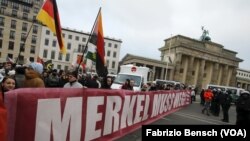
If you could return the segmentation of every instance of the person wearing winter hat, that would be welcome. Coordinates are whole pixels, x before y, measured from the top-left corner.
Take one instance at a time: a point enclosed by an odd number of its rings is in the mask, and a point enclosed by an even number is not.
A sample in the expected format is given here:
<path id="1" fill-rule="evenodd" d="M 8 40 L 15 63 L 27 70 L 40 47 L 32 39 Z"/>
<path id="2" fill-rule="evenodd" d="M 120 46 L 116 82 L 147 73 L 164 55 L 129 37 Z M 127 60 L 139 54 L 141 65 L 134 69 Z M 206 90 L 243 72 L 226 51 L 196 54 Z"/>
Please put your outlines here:
<path id="1" fill-rule="evenodd" d="M 32 88 L 45 87 L 45 85 L 41 75 L 43 71 L 43 65 L 39 63 L 34 62 L 30 64 L 29 65 L 25 70 L 25 76 L 24 87 L 28 88 Z"/>
<path id="2" fill-rule="evenodd" d="M 43 65 L 39 63 L 34 62 L 30 64 L 29 67 L 32 68 L 32 69 L 40 74 L 42 74 L 43 70 Z"/>
<path id="3" fill-rule="evenodd" d="M 78 82 L 78 75 L 77 71 L 72 71 L 68 73 L 68 78 L 69 82 L 64 85 L 64 88 L 83 88 L 82 84 Z"/>

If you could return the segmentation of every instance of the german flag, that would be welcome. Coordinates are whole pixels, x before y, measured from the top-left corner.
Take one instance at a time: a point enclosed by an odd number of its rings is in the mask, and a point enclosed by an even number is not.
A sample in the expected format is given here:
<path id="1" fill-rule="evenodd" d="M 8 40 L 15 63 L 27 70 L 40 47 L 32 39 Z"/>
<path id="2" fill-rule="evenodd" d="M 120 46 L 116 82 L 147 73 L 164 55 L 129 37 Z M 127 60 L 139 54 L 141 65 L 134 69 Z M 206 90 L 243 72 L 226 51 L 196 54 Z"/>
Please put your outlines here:
<path id="1" fill-rule="evenodd" d="M 97 49 L 96 54 L 96 70 L 98 75 L 102 77 L 104 77 L 108 74 L 107 71 L 105 57 L 104 40 L 103 29 L 102 24 L 102 20 L 101 9 L 100 9 L 95 25 L 94 24 L 94 29 L 90 39 L 90 43 L 94 44 L 95 45 Z"/>
<path id="2" fill-rule="evenodd" d="M 64 41 L 63 41 L 61 28 L 59 14 L 57 6 L 56 0 L 46 0 L 43 5 L 36 18 L 39 21 L 43 24 L 47 26 L 54 34 L 56 34 L 58 41 L 61 53 L 66 54 L 66 49 L 64 45 Z"/>

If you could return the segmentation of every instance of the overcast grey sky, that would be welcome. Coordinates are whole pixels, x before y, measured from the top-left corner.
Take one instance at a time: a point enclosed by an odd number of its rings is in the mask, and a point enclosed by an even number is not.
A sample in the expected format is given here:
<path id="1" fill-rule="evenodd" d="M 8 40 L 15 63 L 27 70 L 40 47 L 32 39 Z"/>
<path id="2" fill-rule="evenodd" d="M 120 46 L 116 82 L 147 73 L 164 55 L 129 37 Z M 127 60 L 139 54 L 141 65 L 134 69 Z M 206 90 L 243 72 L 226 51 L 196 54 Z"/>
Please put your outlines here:
<path id="1" fill-rule="evenodd" d="M 120 60 L 125 54 L 129 53 L 155 59 L 160 59 L 160 52 L 158 49 L 164 45 L 164 40 L 168 38 L 179 34 L 192 38 L 199 39 L 202 33 L 201 26 L 205 26 L 205 29 L 209 30 L 209 34 L 213 42 L 221 44 L 227 49 L 238 52 L 237 57 L 245 60 L 240 64 L 240 68 L 250 70 L 250 0 L 66 0 L 57 0 L 62 26 L 84 31 L 86 32 L 90 32 L 97 14 L 99 7 L 102 7 L 103 24 L 104 36 L 112 37 L 122 40 L 121 53 Z"/>

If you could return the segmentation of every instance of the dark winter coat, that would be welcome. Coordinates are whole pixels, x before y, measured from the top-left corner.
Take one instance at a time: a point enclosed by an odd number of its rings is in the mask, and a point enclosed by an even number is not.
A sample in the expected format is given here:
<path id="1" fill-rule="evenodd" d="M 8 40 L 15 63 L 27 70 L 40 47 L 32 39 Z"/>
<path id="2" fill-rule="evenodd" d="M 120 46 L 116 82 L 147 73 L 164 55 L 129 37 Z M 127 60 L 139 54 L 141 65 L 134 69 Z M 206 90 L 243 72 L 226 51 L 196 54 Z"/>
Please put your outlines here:
<path id="1" fill-rule="evenodd" d="M 236 104 L 236 112 L 237 114 L 236 125 L 241 125 L 250 126 L 250 95 L 248 94 L 241 94 L 241 95 L 237 101 Z"/>

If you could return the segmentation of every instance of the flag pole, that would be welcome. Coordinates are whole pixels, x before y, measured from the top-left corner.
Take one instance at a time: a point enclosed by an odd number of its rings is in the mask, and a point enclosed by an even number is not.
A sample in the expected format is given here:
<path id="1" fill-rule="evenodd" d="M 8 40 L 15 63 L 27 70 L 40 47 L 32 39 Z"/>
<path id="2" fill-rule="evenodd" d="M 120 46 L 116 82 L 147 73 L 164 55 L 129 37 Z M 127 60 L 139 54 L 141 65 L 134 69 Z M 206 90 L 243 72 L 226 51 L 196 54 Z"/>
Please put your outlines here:
<path id="1" fill-rule="evenodd" d="M 86 44 L 83 51 L 82 50 L 82 55 L 80 61 L 80 62 L 76 70 L 77 70 L 77 73 L 79 69 L 82 62 L 83 62 L 83 58 L 84 54 L 87 50 L 88 48 L 88 44 L 93 33 L 94 28 L 96 24 L 97 20 L 101 10 L 101 7 L 100 7 L 96 18 L 93 26 L 91 30 L 91 32 L 89 36 Z"/>
<path id="2" fill-rule="evenodd" d="M 165 80 L 167 80 L 168 67 L 170 59 L 170 52 L 172 40 L 172 33 L 171 35 L 170 43 L 169 50 L 168 60 L 169 59 L 167 62 L 166 71 L 165 77 Z"/>
<path id="3" fill-rule="evenodd" d="M 22 51 L 23 51 L 24 48 L 28 37 L 32 28 L 34 24 L 34 21 L 33 21 L 31 26 L 30 27 L 30 28 L 25 39 L 23 44 L 22 45 L 20 49 L 16 60 L 16 64 L 17 64 Z"/>

